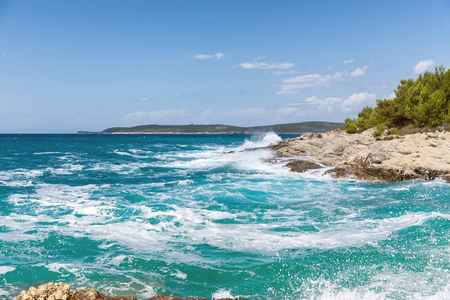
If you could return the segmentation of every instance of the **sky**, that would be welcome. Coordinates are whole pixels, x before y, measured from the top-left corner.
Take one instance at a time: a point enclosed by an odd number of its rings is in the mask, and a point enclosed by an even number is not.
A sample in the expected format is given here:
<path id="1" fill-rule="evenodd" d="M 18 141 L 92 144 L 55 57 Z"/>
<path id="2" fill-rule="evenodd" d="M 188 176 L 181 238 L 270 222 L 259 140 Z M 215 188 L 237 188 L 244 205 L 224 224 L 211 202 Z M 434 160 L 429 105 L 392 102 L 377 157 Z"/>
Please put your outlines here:
<path id="1" fill-rule="evenodd" d="M 222 0 L 121 0 L 42 0 L 0 0 L 0 133 L 74 133 L 78 131 L 100 131 L 109 127 L 151 124 L 220 124 L 251 126 L 310 121 L 328 121 L 343 122 L 347 117 L 354 118 L 363 107 L 376 105 L 376 99 L 394 98 L 394 91 L 401 79 L 415 78 L 421 73 L 439 66 L 450 67 L 450 0 L 408 1 L 359 1 Z"/>

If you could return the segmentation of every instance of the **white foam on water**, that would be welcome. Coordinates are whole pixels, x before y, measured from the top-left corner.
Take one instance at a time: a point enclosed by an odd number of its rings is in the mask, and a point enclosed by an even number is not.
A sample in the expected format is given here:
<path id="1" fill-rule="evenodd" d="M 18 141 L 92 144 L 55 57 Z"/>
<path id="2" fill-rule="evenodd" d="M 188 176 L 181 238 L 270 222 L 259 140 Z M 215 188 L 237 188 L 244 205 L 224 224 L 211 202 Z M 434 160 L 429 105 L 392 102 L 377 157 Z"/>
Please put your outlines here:
<path id="1" fill-rule="evenodd" d="M 120 255 L 118 256 L 117 256 L 110 260 L 110 263 L 114 265 L 118 266 L 122 263 L 125 262 L 123 261 L 129 257 L 125 255 Z"/>
<path id="2" fill-rule="evenodd" d="M 94 288 L 99 290 L 99 291 L 108 295 L 121 295 L 126 294 L 132 291 L 135 293 L 138 299 L 147 299 L 151 297 L 156 296 L 157 294 L 153 286 L 153 283 L 150 278 L 148 281 L 143 279 L 139 279 L 132 275 L 124 274 L 120 274 L 127 279 L 123 280 L 113 282 L 109 281 L 93 286 L 89 281 L 85 282 L 86 286 L 82 286 L 79 288 Z"/>
<path id="3" fill-rule="evenodd" d="M 266 147 L 273 143 L 276 143 L 281 141 L 282 140 L 280 136 L 273 132 L 269 132 L 269 133 L 264 134 L 264 136 L 261 135 L 255 136 L 250 140 L 246 140 L 243 145 L 235 149 L 238 150 L 243 150 L 257 148 Z"/>
<path id="4" fill-rule="evenodd" d="M 28 180 L 12 180 L 6 181 L 0 180 L 0 185 L 12 187 L 29 187 L 34 185 L 34 183 L 32 181 Z"/>
<path id="5" fill-rule="evenodd" d="M 32 154 L 37 155 L 44 155 L 59 154 L 68 154 L 70 153 L 55 152 L 37 152 Z"/>
<path id="6" fill-rule="evenodd" d="M 129 149 L 130 152 L 134 154 L 141 154 L 150 155 L 154 153 L 155 152 L 150 150 L 136 149 Z"/>
<path id="7" fill-rule="evenodd" d="M 171 275 L 179 279 L 186 280 L 187 278 L 187 274 L 184 273 L 179 270 L 175 270 L 175 273 L 172 273 Z"/>
<path id="8" fill-rule="evenodd" d="M 1 171 L 0 172 L 0 180 L 18 180 L 31 179 L 39 177 L 43 175 L 43 171 L 41 170 L 18 169 L 13 169 L 15 170 Z"/>
<path id="9" fill-rule="evenodd" d="M 51 263 L 47 264 L 38 264 L 35 266 L 43 266 L 47 268 L 50 271 L 62 274 L 63 273 L 62 270 L 76 275 L 80 274 L 82 271 L 83 270 L 79 267 L 73 264 L 63 263 Z"/>
<path id="10" fill-rule="evenodd" d="M 449 274 L 440 272 L 439 274 L 428 272 L 419 273 L 404 271 L 393 273 L 384 273 L 374 276 L 368 285 L 357 286 L 353 288 L 347 288 L 325 279 L 311 280 L 306 280 L 301 282 L 297 282 L 293 279 L 292 285 L 301 285 L 290 294 L 271 288 L 267 289 L 269 293 L 276 296 L 273 298 L 280 299 L 282 295 L 284 299 L 302 299 L 325 300 L 374 300 L 397 299 L 420 300 L 438 300 L 449 299 L 450 288 L 450 284 L 448 284 Z"/>
<path id="11" fill-rule="evenodd" d="M 254 215 L 244 212 L 235 212 L 204 209 L 194 203 L 184 203 L 195 207 L 167 204 L 169 210 L 161 211 L 152 209 L 146 205 L 140 204 L 119 205 L 113 199 L 109 199 L 107 205 L 103 199 L 92 199 L 91 193 L 99 188 L 93 185 L 74 187 L 63 185 L 44 185 L 37 190 L 36 195 L 13 195 L 8 200 L 17 205 L 27 205 L 31 202 L 39 205 L 36 210 L 37 216 L 13 214 L 1 219 L 0 222 L 15 232 L 16 238 L 30 238 L 30 235 L 18 234 L 38 228 L 42 234 L 50 230 L 80 237 L 84 236 L 96 240 L 114 242 L 139 251 L 149 251 L 149 245 L 157 252 L 170 253 L 169 256 L 186 261 L 192 260 L 192 255 L 175 250 L 173 245 L 182 242 L 191 245 L 206 244 L 223 249 L 271 255 L 276 252 L 289 249 L 327 249 L 358 246 L 374 243 L 388 238 L 393 233 L 408 227 L 420 225 L 431 218 L 440 217 L 450 219 L 450 215 L 434 213 L 410 213 L 387 219 L 358 219 L 358 215 L 355 211 L 340 209 L 346 214 L 333 222 L 317 223 L 310 220 L 297 220 L 304 212 L 284 208 L 280 210 L 266 210 L 261 218 L 271 222 L 264 223 L 244 222 L 249 219 L 257 219 Z M 53 207 L 58 210 L 63 209 L 72 211 L 71 215 L 64 215 L 60 219 L 47 216 L 44 212 Z M 137 214 L 131 218 L 116 217 L 113 212 L 129 207 Z M 315 226 L 318 232 L 300 231 L 273 231 L 278 228 L 300 228 L 304 226 Z M 324 202 L 322 206 L 316 202 L 314 206 L 326 212 L 337 208 L 331 203 Z M 218 223 L 214 221 L 227 219 L 233 220 L 242 219 L 244 223 Z M 40 222 L 52 222 L 52 226 L 46 227 L 36 224 Z M 157 224 L 148 223 L 150 219 L 160 220 Z M 254 190 L 263 190 L 257 186 Z M 237 194 L 231 194 L 234 198 Z"/>
<path id="12" fill-rule="evenodd" d="M 265 210 L 257 217 L 255 212 L 211 210 L 203 208 L 206 204 L 201 201 L 192 201 L 191 197 L 180 190 L 184 185 L 175 187 L 173 193 L 162 192 L 153 196 L 160 203 L 177 197 L 178 204 L 166 204 L 167 210 L 162 211 L 153 209 L 144 203 L 125 203 L 116 198 L 92 195 L 103 188 L 95 185 L 77 186 L 40 184 L 35 194 L 13 194 L 7 200 L 15 205 L 37 205 L 35 211 L 36 215 L 12 214 L 0 220 L 0 225 L 7 226 L 14 234 L 1 232 L 0 236 L 14 236 L 14 240 L 25 239 L 34 239 L 50 231 L 55 231 L 72 236 L 83 237 L 125 246 L 141 253 L 145 252 L 149 254 L 164 253 L 165 257 L 186 262 L 203 261 L 201 257 L 177 247 L 181 243 L 191 246 L 206 244 L 222 249 L 262 254 L 270 256 L 277 252 L 290 249 L 330 249 L 365 245 L 389 238 L 391 234 L 408 227 L 419 225 L 431 218 L 450 218 L 450 215 L 434 213 L 408 213 L 398 217 L 383 219 L 360 219 L 357 211 L 334 205 L 331 201 L 325 200 L 321 203 L 315 200 L 314 207 L 322 210 L 325 216 L 337 208 L 345 214 L 334 221 L 330 221 L 318 223 L 305 217 L 305 211 L 285 208 Z M 245 183 L 232 181 L 220 190 L 214 190 L 214 186 L 202 186 L 204 195 L 211 198 L 221 193 L 234 199 L 245 196 L 235 190 Z M 258 191 L 273 191 L 272 180 L 243 185 L 247 189 Z M 291 231 L 289 228 L 301 228 L 305 226 L 313 226 L 319 231 Z M 281 202 L 286 204 L 290 201 L 282 192 L 279 197 Z M 58 217 L 54 213 L 48 216 L 50 211 L 71 212 Z M 116 213 L 127 210 L 134 211 L 133 216 Z M 24 234 L 35 229 L 40 229 L 37 234 Z M 242 222 L 215 222 L 228 219 Z M 51 226 L 39 225 L 43 222 L 52 222 Z M 267 222 L 253 222 L 260 217 Z M 316 190 L 307 188 L 309 195 Z M 220 205 L 211 199 L 209 204 Z M 277 231 L 278 228 L 288 228 L 288 230 Z M 300 202 L 311 201 L 299 198 Z M 155 224 L 148 220 L 159 220 Z M 198 194 L 201 190 L 195 190 L 194 194 Z M 322 186 L 315 192 L 320 193 Z"/>
<path id="13" fill-rule="evenodd" d="M 430 214 L 410 214 L 395 218 L 380 220 L 368 220 L 360 221 L 350 220 L 332 225 L 317 232 L 274 232 L 269 230 L 281 225 L 292 227 L 305 225 L 306 223 L 294 220 L 265 224 L 229 224 L 213 223 L 214 220 L 226 218 L 232 219 L 237 218 L 236 214 L 196 210 L 185 208 L 176 208 L 176 211 L 158 212 L 147 212 L 147 217 L 159 217 L 163 215 L 175 217 L 154 225 L 145 222 L 145 217 L 140 221 L 128 221 L 117 223 L 100 225 L 92 224 L 78 220 L 71 224 L 79 231 L 83 228 L 92 237 L 100 239 L 114 240 L 135 249 L 148 249 L 149 244 L 161 251 L 170 249 L 167 244 L 179 242 L 177 236 L 183 236 L 182 241 L 192 245 L 205 243 L 215 247 L 236 251 L 263 253 L 270 255 L 275 252 L 290 249 L 329 249 L 343 247 L 359 246 L 388 238 L 394 232 L 411 226 L 418 225 L 429 219 L 437 216 L 450 218 L 446 215 Z M 174 222 L 178 222 L 181 226 L 174 226 Z"/>
<path id="14" fill-rule="evenodd" d="M 186 186 L 191 184 L 195 182 L 192 180 L 180 180 L 179 182 L 178 180 L 178 185 L 182 186 Z"/>
<path id="15" fill-rule="evenodd" d="M 274 173 L 275 172 L 287 172 L 282 169 L 282 165 L 271 164 L 266 161 L 274 157 L 274 153 L 271 149 L 263 148 L 282 139 L 274 133 L 268 133 L 264 135 L 258 135 L 238 146 L 233 147 L 215 146 L 204 146 L 202 150 L 188 151 L 176 151 L 155 156 L 161 161 L 158 165 L 166 167 L 192 170 L 207 171 L 219 168 L 226 168 L 239 170 L 258 171 Z"/>
<path id="16" fill-rule="evenodd" d="M 48 171 L 52 173 L 52 174 L 59 175 L 70 175 L 74 174 L 68 169 L 62 168 L 47 168 L 46 171 Z"/>
<path id="17" fill-rule="evenodd" d="M 133 162 L 131 163 L 117 164 L 101 163 L 97 163 L 85 168 L 85 170 L 90 171 L 98 171 L 113 172 L 118 174 L 127 175 L 135 173 L 137 173 L 140 168 L 151 167 L 155 166 L 154 165 L 150 163 L 140 162 Z"/>
<path id="18" fill-rule="evenodd" d="M 0 266 L 0 275 L 7 274 L 5 273 L 11 272 L 17 269 L 15 267 L 7 266 Z"/>
<path id="19" fill-rule="evenodd" d="M 223 289 L 219 289 L 219 290 L 213 293 L 212 295 L 212 299 L 217 299 L 228 298 L 233 299 L 236 297 L 232 295 L 229 290 Z"/>
<path id="20" fill-rule="evenodd" d="M 118 150 L 120 149 L 116 149 L 112 152 L 114 153 L 122 156 L 127 156 L 135 158 L 144 159 L 142 158 L 147 158 L 150 156 L 146 155 L 139 155 L 134 153 L 130 153 L 122 151 Z M 135 150 L 134 152 L 136 152 Z"/>

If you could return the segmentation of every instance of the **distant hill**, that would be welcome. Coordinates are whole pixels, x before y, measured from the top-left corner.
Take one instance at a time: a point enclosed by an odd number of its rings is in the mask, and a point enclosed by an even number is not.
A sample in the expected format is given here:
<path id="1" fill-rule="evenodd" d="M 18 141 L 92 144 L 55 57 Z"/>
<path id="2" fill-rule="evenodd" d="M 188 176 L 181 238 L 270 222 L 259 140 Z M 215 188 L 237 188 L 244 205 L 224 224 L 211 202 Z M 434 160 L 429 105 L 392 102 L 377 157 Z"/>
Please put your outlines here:
<path id="1" fill-rule="evenodd" d="M 193 134 L 205 134 L 209 133 L 214 134 L 244 134 L 269 132 L 271 131 L 280 134 L 286 134 L 291 133 L 295 134 L 306 133 L 322 133 L 343 126 L 345 123 L 324 122 L 320 122 L 306 122 L 294 123 L 280 124 L 265 126 L 243 127 L 233 126 L 220 124 L 206 125 L 143 125 L 131 127 L 115 127 L 106 129 L 100 132 L 88 132 L 80 131 L 77 133 L 84 134 L 92 133 L 99 134 L 165 134 L 174 134 L 178 133 Z"/>

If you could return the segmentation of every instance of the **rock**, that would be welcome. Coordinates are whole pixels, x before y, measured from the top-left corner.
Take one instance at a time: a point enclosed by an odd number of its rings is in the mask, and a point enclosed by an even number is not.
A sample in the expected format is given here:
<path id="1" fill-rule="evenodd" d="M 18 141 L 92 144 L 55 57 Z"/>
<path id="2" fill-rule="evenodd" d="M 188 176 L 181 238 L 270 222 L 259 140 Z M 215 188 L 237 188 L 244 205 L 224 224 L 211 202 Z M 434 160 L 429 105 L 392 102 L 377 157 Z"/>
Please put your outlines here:
<path id="1" fill-rule="evenodd" d="M 348 134 L 342 130 L 335 130 L 322 134 L 320 138 L 316 136 L 307 136 L 303 139 L 297 138 L 271 145 L 279 157 L 291 157 L 308 156 L 308 161 L 292 162 L 286 165 L 294 172 L 303 172 L 309 169 L 321 167 L 318 163 L 336 168 L 326 171 L 335 178 L 348 177 L 353 177 L 363 180 L 401 181 L 417 178 L 427 180 L 432 180 L 436 178 L 441 178 L 450 182 L 450 143 L 446 142 L 450 137 L 450 133 L 446 131 L 418 133 L 397 137 L 382 135 L 378 140 L 373 137 L 374 129 L 370 129 L 361 133 L 355 134 Z"/>
<path id="2" fill-rule="evenodd" d="M 87 289 L 75 290 L 71 291 L 69 285 L 65 283 L 53 283 L 51 282 L 40 286 L 36 289 L 35 287 L 30 287 L 28 291 L 22 291 L 16 298 L 16 300 L 136 300 L 136 298 L 124 296 L 108 296 L 94 289 Z"/>
<path id="3" fill-rule="evenodd" d="M 137 300 L 136 298 L 124 296 L 109 296 L 102 293 L 95 289 L 87 289 L 71 290 L 69 285 L 65 283 L 51 283 L 43 284 L 36 289 L 35 287 L 30 287 L 28 291 L 22 291 L 16 298 L 16 300 Z M 178 297 L 165 294 L 149 298 L 148 300 L 211 300 L 208 298 L 198 298 Z M 219 300 L 248 300 L 244 298 L 224 298 Z"/>
<path id="4" fill-rule="evenodd" d="M 291 172 L 299 172 L 297 173 L 306 172 L 307 170 L 314 169 L 318 169 L 323 167 L 318 164 L 313 162 L 312 162 L 304 160 L 295 160 L 286 164 L 286 167 L 289 167 Z"/>
<path id="5" fill-rule="evenodd" d="M 70 300 L 70 286 L 65 283 L 49 283 L 40 286 L 36 289 L 35 287 L 30 287 L 28 291 L 22 291 L 16 299 L 17 300 Z"/>

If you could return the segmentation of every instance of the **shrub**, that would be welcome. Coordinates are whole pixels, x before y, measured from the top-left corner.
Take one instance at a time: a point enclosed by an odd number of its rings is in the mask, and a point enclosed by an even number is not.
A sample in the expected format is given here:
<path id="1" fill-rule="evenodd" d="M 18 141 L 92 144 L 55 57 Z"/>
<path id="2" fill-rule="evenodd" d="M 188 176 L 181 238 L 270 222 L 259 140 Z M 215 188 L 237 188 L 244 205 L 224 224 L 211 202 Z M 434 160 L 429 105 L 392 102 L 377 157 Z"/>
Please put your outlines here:
<path id="1" fill-rule="evenodd" d="M 345 120 L 345 124 L 346 132 L 349 133 L 356 133 L 358 128 L 355 121 L 352 120 L 348 118 Z"/>
<path id="2" fill-rule="evenodd" d="M 378 136 L 382 135 L 382 134 L 385 130 L 385 125 L 383 124 L 378 124 L 376 128 L 378 129 L 373 133 L 374 138 L 375 137 L 379 137 Z"/>

